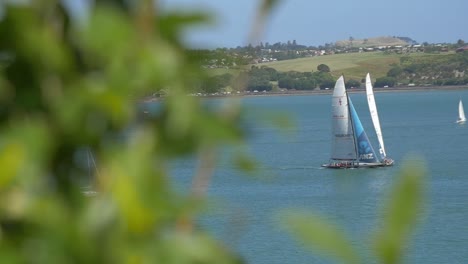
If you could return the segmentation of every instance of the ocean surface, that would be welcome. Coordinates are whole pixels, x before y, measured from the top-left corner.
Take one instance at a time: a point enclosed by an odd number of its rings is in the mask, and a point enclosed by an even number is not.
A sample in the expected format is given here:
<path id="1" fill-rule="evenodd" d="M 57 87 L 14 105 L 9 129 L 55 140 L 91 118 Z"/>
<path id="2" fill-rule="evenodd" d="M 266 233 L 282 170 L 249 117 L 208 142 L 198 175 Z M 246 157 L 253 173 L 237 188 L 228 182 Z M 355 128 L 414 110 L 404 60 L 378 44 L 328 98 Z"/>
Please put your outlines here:
<path id="1" fill-rule="evenodd" d="M 235 148 L 224 149 L 209 188 L 209 207 L 200 220 L 201 227 L 225 243 L 233 251 L 238 253 L 247 263 L 265 264 L 282 263 L 336 263 L 306 249 L 281 228 L 277 214 L 283 209 L 298 209 L 321 214 L 342 227 L 367 263 L 376 263 L 372 249 L 371 234 L 381 221 L 381 206 L 403 163 L 412 161 L 415 156 L 422 158 L 427 166 L 425 209 L 419 224 L 411 237 L 404 259 L 405 263 L 468 263 L 468 257 L 468 126 L 454 123 L 458 116 L 458 102 L 461 97 L 468 107 L 468 90 L 450 91 L 376 92 L 375 96 L 382 128 L 387 155 L 395 160 L 395 166 L 387 168 L 336 170 L 321 167 L 330 157 L 331 141 L 331 95 L 273 96 L 243 98 L 242 102 L 249 131 L 246 145 L 242 147 L 259 163 L 259 170 L 252 176 L 239 171 L 228 161 Z M 368 109 L 365 93 L 350 93 L 352 100 L 374 148 L 378 148 Z M 197 163 L 189 159 L 175 162 L 173 173 L 178 187 L 182 190 L 189 186 Z M 280 125 L 285 115 L 293 126 Z M 221 103 L 226 99 L 214 99 L 210 102 Z"/>

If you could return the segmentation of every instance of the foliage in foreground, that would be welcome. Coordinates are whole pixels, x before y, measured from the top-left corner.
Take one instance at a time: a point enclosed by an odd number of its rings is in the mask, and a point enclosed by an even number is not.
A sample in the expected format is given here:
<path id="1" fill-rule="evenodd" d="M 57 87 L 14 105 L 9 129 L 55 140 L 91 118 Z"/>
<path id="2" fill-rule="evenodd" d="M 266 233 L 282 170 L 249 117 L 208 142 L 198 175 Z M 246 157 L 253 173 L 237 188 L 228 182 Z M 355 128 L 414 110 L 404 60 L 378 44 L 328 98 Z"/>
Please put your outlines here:
<path id="1" fill-rule="evenodd" d="M 191 59 L 179 38 L 179 32 L 189 25 L 206 21 L 210 18 L 202 14 L 156 13 L 152 1 L 109 1 L 96 1 L 82 21 L 71 20 L 71 15 L 60 1 L 32 1 L 25 3 L 2 3 L 3 17 L 0 21 L 0 167 L 0 259 L 6 263 L 30 262 L 45 263 L 238 263 L 238 257 L 205 233 L 195 228 L 193 222 L 201 208 L 207 182 L 215 162 L 217 147 L 222 144 L 241 143 L 243 133 L 238 121 L 239 112 L 237 107 L 225 107 L 217 112 L 207 111 L 195 98 L 186 96 L 190 84 L 201 80 L 203 75 L 196 60 Z M 200 170 L 194 173 L 192 190 L 186 195 L 177 194 L 173 189 L 167 167 L 172 158 L 200 153 Z M 161 103 L 159 111 L 153 115 L 142 113 L 138 102 L 149 93 L 170 88 L 170 95 Z M 83 186 L 89 186 L 98 194 L 91 197 L 83 196 Z M 89 153 L 93 153 L 98 168 L 91 167 Z M 96 171 L 90 178 L 90 170 Z"/>
<path id="2" fill-rule="evenodd" d="M 97 1 L 84 21 L 76 23 L 59 1 L 33 1 L 17 4 L 3 4 L 3 17 L 0 21 L 0 218 L 0 259 L 6 263 L 30 262 L 43 263 L 240 263 L 240 258 L 194 225 L 194 220 L 199 213 L 217 156 L 217 145 L 242 143 L 244 132 L 239 122 L 239 109 L 234 102 L 215 112 L 205 109 L 196 98 L 185 96 L 193 83 L 202 82 L 203 76 L 198 63 L 185 50 L 178 35 L 186 26 L 205 21 L 207 17 L 202 14 L 157 14 L 152 1 L 108 1 Z M 402 217 L 387 219 L 390 233 L 382 232 L 377 245 L 385 264 L 401 253 L 399 240 L 408 231 L 403 228 L 414 217 L 397 208 L 389 207 Z M 173 190 L 167 168 L 169 160 L 186 155 L 197 155 L 200 167 L 194 172 L 192 188 L 188 195 L 180 195 Z M 152 91 L 171 90 L 156 114 L 146 115 L 139 111 L 137 100 Z M 323 223 L 313 217 L 306 219 L 292 214 L 288 217 L 292 227 L 307 230 Z M 276 1 L 262 1 L 257 24 L 261 24 Z M 338 255 L 352 263 L 358 257 L 347 249 Z M 97 161 L 93 177 L 89 177 L 90 164 L 89 153 L 93 153 Z M 91 197 L 83 196 L 83 187 L 89 185 L 98 193 Z M 238 161 L 245 167 L 251 167 L 242 156 Z"/>

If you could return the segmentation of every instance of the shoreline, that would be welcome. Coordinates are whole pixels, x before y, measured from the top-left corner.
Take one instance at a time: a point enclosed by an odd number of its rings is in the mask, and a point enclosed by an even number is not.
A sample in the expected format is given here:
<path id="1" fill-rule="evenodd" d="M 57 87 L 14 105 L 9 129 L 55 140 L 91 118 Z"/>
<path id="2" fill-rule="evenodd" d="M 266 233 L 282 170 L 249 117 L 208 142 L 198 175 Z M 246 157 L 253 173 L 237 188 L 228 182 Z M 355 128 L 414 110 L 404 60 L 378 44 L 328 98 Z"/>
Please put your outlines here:
<path id="1" fill-rule="evenodd" d="M 245 92 L 240 94 L 220 95 L 209 95 L 195 96 L 202 98 L 231 98 L 254 97 L 279 96 L 291 96 L 314 95 L 331 95 L 333 92 L 333 88 L 328 90 L 297 90 L 273 92 Z M 389 92 L 422 92 L 450 90 L 452 91 L 459 90 L 468 90 L 468 85 L 460 85 L 458 86 L 417 86 L 411 87 L 407 86 L 403 87 L 379 88 L 374 88 L 374 93 Z M 155 96 L 145 98 L 141 101 L 146 102 L 159 101 L 164 99 L 166 96 L 158 97 L 153 97 Z M 346 90 L 350 93 L 365 93 L 365 88 L 354 88 Z"/>

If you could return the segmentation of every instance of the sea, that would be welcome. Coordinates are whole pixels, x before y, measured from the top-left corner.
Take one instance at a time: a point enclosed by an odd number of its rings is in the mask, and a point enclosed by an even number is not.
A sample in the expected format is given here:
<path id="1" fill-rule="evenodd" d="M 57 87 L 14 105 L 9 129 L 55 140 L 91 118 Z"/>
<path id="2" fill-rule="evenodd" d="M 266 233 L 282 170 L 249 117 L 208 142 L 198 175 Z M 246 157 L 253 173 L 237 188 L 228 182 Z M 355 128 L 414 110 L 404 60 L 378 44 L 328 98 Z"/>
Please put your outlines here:
<path id="1" fill-rule="evenodd" d="M 366 169 L 327 169 L 320 166 L 329 161 L 331 146 L 331 95 L 269 96 L 246 97 L 241 99 L 245 126 L 248 131 L 245 144 L 238 146 L 229 146 L 222 149 L 208 190 L 207 207 L 199 220 L 200 227 L 223 243 L 247 263 L 265 264 L 302 263 L 337 263 L 295 239 L 281 226 L 280 215 L 287 210 L 296 210 L 320 215 L 334 223 L 347 235 L 366 263 L 378 263 L 373 250 L 373 232 L 382 224 L 382 208 L 403 164 L 423 160 L 426 167 L 424 206 L 416 227 L 410 235 L 403 259 L 403 263 L 468 263 L 468 128 L 468 124 L 456 124 L 459 99 L 465 100 L 468 107 L 468 90 L 439 90 L 395 92 L 380 92 L 376 89 L 375 98 L 378 109 L 387 155 L 396 161 L 393 167 Z M 172 171 L 177 188 L 183 191 L 189 188 L 197 163 L 191 158 L 175 161 Z M 375 149 L 379 149 L 370 117 L 365 92 L 350 93 L 357 112 Z M 259 168 L 252 173 L 241 172 L 231 161 L 237 151 L 247 153 Z M 209 99 L 209 104 L 223 104 L 227 98 Z"/>

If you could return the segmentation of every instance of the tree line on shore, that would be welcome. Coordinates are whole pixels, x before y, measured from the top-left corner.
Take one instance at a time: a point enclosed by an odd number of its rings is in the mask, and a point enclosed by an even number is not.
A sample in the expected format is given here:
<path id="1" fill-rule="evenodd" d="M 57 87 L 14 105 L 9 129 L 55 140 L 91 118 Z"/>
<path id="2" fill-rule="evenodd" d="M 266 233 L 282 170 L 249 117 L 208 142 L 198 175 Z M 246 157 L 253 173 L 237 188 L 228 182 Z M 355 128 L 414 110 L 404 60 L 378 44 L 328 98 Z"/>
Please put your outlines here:
<path id="1" fill-rule="evenodd" d="M 252 92 L 254 91 L 291 90 L 312 90 L 317 88 L 326 89 L 334 86 L 335 78 L 331 75 L 329 66 L 322 64 L 317 67 L 317 71 L 311 72 L 300 72 L 296 71 L 280 72 L 273 68 L 265 66 L 259 66 L 253 65 L 249 70 L 240 72 L 237 76 L 227 73 L 210 77 L 200 84 L 199 89 L 204 92 L 209 93 L 213 93 L 235 90 L 244 82 L 243 90 Z M 360 83 L 354 80 L 350 80 L 346 83 L 350 87 L 355 87 Z"/>
<path id="2" fill-rule="evenodd" d="M 445 56 L 417 57 L 413 57 L 405 56 L 400 58 L 400 64 L 394 64 L 385 77 L 378 78 L 375 84 L 376 87 L 382 87 L 386 85 L 390 87 L 401 85 L 407 85 L 411 84 L 420 86 L 435 85 L 439 86 L 452 85 L 464 85 L 468 84 L 468 52 L 458 52 L 453 54 L 449 54 Z"/>

